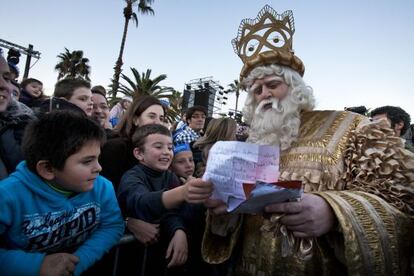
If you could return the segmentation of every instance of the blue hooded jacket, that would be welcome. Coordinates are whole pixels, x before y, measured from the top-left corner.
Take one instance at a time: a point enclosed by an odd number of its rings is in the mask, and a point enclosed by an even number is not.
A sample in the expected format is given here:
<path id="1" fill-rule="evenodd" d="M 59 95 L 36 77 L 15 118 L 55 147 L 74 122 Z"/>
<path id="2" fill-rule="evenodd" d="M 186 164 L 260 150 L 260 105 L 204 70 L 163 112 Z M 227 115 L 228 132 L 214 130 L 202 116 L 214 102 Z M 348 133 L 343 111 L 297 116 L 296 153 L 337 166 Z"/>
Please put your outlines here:
<path id="1" fill-rule="evenodd" d="M 54 190 L 39 177 L 28 169 L 25 160 L 17 166 L 16 171 L 7 178 L 0 182 L 0 236 L 5 244 L 0 243 L 0 265 L 2 275 L 38 275 L 44 258 L 46 254 L 61 253 L 69 253 L 79 257 L 79 262 L 76 266 L 75 275 L 79 275 L 99 259 L 118 242 L 124 231 L 124 222 L 115 195 L 112 184 L 102 176 L 98 176 L 94 183 L 94 188 L 87 192 L 68 197 Z"/>

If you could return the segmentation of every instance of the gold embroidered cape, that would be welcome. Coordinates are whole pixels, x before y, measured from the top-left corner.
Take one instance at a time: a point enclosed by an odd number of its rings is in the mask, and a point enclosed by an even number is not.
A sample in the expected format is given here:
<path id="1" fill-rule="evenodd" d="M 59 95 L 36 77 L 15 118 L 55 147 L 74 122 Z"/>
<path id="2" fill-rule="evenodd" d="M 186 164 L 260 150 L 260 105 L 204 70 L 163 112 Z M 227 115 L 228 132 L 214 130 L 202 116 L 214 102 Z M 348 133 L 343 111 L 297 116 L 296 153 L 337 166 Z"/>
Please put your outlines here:
<path id="1" fill-rule="evenodd" d="M 217 218 L 209 215 L 202 245 L 203 258 L 210 263 L 221 263 L 236 255 L 236 275 L 405 275 L 409 272 L 413 238 L 414 196 L 414 155 L 405 149 L 401 139 L 394 136 L 393 131 L 381 122 L 371 122 L 365 117 L 354 113 L 342 111 L 311 111 L 302 114 L 299 140 L 281 154 L 280 180 L 302 180 L 305 192 L 314 193 L 324 198 L 332 208 L 338 222 L 336 229 L 318 238 L 312 239 L 296 239 L 281 226 L 274 217 L 266 219 L 258 215 L 245 215 L 243 219 L 227 233 L 214 230 Z"/>

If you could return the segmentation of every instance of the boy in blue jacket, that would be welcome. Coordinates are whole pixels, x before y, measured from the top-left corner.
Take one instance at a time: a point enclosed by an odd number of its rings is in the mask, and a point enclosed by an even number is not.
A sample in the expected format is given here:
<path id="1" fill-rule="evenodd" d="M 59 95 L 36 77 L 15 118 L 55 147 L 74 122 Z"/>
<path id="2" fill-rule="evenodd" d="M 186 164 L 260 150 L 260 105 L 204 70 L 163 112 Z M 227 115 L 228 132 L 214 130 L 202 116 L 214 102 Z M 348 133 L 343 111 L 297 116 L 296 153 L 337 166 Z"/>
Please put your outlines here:
<path id="1" fill-rule="evenodd" d="M 56 111 L 45 115 L 28 125 L 23 140 L 25 161 L 21 162 L 14 173 L 0 183 L 0 266 L 4 275 L 79 275 L 89 267 L 118 242 L 124 231 L 124 224 L 112 185 L 109 181 L 99 175 L 101 168 L 98 162 L 100 147 L 105 137 L 103 131 L 98 124 L 89 119 L 85 115 L 68 111 Z"/>

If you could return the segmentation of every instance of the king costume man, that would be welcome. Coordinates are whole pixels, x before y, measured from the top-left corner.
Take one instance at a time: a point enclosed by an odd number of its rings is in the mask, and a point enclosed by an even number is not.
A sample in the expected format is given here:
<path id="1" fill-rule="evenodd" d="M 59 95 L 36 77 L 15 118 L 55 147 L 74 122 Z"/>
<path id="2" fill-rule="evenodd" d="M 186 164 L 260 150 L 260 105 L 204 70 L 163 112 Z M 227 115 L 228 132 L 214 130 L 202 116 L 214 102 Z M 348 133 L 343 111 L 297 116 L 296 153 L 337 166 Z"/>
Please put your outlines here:
<path id="1" fill-rule="evenodd" d="M 222 202 L 212 200 L 206 204 L 210 208 L 202 248 L 203 257 L 207 262 L 215 264 L 227 263 L 233 275 L 408 275 L 412 274 L 414 197 L 414 155 L 405 150 L 401 139 L 397 137 L 385 122 L 370 122 L 365 116 L 345 111 L 313 111 L 315 101 L 311 88 L 303 82 L 304 64 L 292 51 L 292 37 L 295 29 L 291 10 L 280 15 L 270 7 L 265 6 L 255 19 L 244 19 L 239 27 L 238 36 L 232 41 L 235 51 L 245 64 L 241 72 L 242 83 L 248 92 L 244 113 L 245 120 L 250 126 L 248 142 L 262 144 L 279 145 L 281 149 L 280 180 L 300 180 L 303 184 L 305 193 L 299 202 L 273 204 L 265 207 L 265 215 L 246 215 L 237 218 L 230 214 L 223 214 L 225 209 Z"/>

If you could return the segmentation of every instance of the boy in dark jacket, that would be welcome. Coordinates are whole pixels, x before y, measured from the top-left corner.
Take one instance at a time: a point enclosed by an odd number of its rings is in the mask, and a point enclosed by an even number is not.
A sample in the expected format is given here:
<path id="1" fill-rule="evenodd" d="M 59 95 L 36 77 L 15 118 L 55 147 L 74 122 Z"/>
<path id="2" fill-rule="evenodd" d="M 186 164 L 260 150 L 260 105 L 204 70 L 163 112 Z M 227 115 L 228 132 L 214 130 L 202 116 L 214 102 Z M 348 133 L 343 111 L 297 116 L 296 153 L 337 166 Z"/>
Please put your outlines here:
<path id="1" fill-rule="evenodd" d="M 177 210 L 183 202 L 202 203 L 210 197 L 212 192 L 212 184 L 198 179 L 192 179 L 181 186 L 177 177 L 168 170 L 173 158 L 173 148 L 171 134 L 167 128 L 161 125 L 151 124 L 140 127 L 133 136 L 134 154 L 139 163 L 123 175 L 118 192 L 118 199 L 124 216 L 140 219 L 153 224 L 160 224 L 160 241 L 168 241 L 166 252 L 162 259 L 157 261 L 158 267 L 150 267 L 149 275 L 155 275 L 159 273 L 164 259 L 167 259 L 167 267 L 179 266 L 184 264 L 187 259 L 187 240 L 186 229 L 183 219 Z"/>

